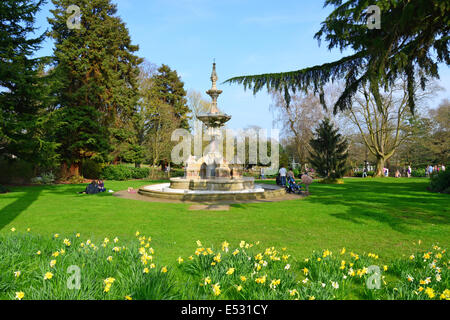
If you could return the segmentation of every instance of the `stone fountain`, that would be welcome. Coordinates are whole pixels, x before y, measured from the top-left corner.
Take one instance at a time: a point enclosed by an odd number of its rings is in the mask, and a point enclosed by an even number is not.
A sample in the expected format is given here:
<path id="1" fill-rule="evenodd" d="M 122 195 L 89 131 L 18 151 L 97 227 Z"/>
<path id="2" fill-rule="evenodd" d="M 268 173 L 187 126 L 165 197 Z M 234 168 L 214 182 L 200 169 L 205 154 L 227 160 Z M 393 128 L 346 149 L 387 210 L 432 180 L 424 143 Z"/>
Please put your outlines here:
<path id="1" fill-rule="evenodd" d="M 213 63 L 213 67 L 211 76 L 212 88 L 205 92 L 212 98 L 211 107 L 209 112 L 197 115 L 197 117 L 205 126 L 209 136 L 211 137 L 211 142 L 209 146 L 205 151 L 202 157 L 189 156 L 185 164 L 185 176 L 181 178 L 174 178 L 170 179 L 170 183 L 147 186 L 139 190 L 139 194 L 156 197 L 190 201 L 246 200 L 257 199 L 264 199 L 270 197 L 279 196 L 285 193 L 284 188 L 268 185 L 260 186 L 254 184 L 254 178 L 242 177 L 243 170 L 242 166 L 229 164 L 220 151 L 221 136 L 223 127 L 232 117 L 223 113 L 219 110 L 217 101 L 222 91 L 217 88 L 217 82 L 218 78 L 216 70 L 216 63 Z"/>

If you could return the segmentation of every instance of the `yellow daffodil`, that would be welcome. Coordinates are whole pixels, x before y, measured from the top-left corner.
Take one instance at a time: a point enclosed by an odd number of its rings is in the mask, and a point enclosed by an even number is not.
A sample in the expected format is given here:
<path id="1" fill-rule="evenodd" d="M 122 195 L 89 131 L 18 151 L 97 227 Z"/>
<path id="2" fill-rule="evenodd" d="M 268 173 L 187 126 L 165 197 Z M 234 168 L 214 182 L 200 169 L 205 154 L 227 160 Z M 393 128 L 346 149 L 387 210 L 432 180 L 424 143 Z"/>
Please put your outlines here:
<path id="1" fill-rule="evenodd" d="M 54 267 L 56 264 L 56 260 L 51 260 L 49 264 L 51 266 L 49 267 Z"/>
<path id="2" fill-rule="evenodd" d="M 212 285 L 213 292 L 215 296 L 219 296 L 221 293 L 220 287 L 219 283 L 215 283 L 217 284 Z"/>
<path id="3" fill-rule="evenodd" d="M 433 288 L 427 287 L 429 288 L 425 289 L 425 293 L 427 294 L 430 299 L 432 299 L 436 296 Z"/>
<path id="4" fill-rule="evenodd" d="M 262 277 L 257 278 L 256 277 L 255 282 L 259 284 L 264 284 L 266 281 L 267 276 L 265 275 Z"/>
<path id="5" fill-rule="evenodd" d="M 52 279 L 53 275 L 54 274 L 50 272 L 46 272 L 48 273 L 45 273 L 44 278 L 44 280 L 48 280 Z"/>
<path id="6" fill-rule="evenodd" d="M 229 248 L 229 243 L 226 241 L 225 240 L 222 244 L 222 251 L 228 252 Z"/>
<path id="7" fill-rule="evenodd" d="M 14 274 L 14 275 L 17 279 L 21 274 L 21 271 L 15 271 Z"/>
<path id="8" fill-rule="evenodd" d="M 163 266 L 165 267 L 162 267 L 161 272 L 163 273 L 167 273 L 168 269 L 167 271 L 167 267 Z"/>
<path id="9" fill-rule="evenodd" d="M 219 252 L 213 259 L 215 262 L 220 263 L 221 261 L 221 255 Z"/>
<path id="10" fill-rule="evenodd" d="M 125 296 L 125 300 L 132 300 L 132 297 L 129 296 Z"/>
<path id="11" fill-rule="evenodd" d="M 23 299 L 25 295 L 24 292 L 20 291 L 21 292 L 15 292 L 16 295 L 15 296 L 16 299 L 21 300 Z"/>
<path id="12" fill-rule="evenodd" d="M 244 276 L 240 276 L 240 280 L 243 282 L 246 282 L 247 278 Z"/>
<path id="13" fill-rule="evenodd" d="M 235 272 L 235 268 L 229 268 L 227 272 L 226 273 L 227 275 L 231 275 Z"/>
<path id="14" fill-rule="evenodd" d="M 10 229 L 12 231 L 10 232 L 15 232 L 16 231 L 16 227 L 15 229 L 14 227 Z"/>
<path id="15" fill-rule="evenodd" d="M 440 299 L 443 300 L 450 300 L 450 291 L 449 289 L 445 289 L 441 295 L 440 294 Z"/>
<path id="16" fill-rule="evenodd" d="M 277 289 L 276 288 L 281 282 L 281 280 L 280 279 L 274 280 L 276 279 L 272 280 L 269 286 L 273 289 Z"/>

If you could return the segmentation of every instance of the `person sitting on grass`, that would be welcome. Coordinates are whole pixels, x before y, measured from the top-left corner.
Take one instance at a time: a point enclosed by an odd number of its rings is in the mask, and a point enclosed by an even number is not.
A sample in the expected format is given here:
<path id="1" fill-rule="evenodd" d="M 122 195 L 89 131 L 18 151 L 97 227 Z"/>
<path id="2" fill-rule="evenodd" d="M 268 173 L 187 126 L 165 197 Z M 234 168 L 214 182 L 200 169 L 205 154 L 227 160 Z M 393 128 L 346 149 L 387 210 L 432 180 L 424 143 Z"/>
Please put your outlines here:
<path id="1" fill-rule="evenodd" d="M 90 184 L 86 187 L 85 191 L 81 192 L 78 193 L 80 194 L 95 194 L 99 193 L 99 188 L 98 184 L 96 180 L 92 180 Z"/>
<path id="2" fill-rule="evenodd" d="M 106 192 L 106 187 L 105 189 L 104 182 L 101 180 L 99 180 L 98 183 L 98 188 L 99 192 Z"/>

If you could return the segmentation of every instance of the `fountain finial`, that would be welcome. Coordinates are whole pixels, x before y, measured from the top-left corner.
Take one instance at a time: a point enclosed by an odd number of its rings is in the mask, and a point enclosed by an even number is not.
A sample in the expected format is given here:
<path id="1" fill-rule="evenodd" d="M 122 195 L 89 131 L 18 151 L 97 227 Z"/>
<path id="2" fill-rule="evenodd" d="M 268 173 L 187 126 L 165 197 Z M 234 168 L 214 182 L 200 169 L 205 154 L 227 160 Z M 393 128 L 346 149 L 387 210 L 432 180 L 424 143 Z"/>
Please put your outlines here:
<path id="1" fill-rule="evenodd" d="M 216 84 L 216 83 L 218 79 L 218 77 L 216 71 L 216 64 L 214 61 L 213 66 L 213 68 L 211 76 L 212 85 L 212 89 L 217 89 Z"/>
<path id="2" fill-rule="evenodd" d="M 212 86 L 211 89 L 206 92 L 207 94 L 211 96 L 212 99 L 211 108 L 210 112 L 215 114 L 220 113 L 220 112 L 217 106 L 217 100 L 222 91 L 217 89 L 217 82 L 218 78 L 216 70 L 216 64 L 217 63 L 213 62 L 213 67 L 211 75 Z"/>

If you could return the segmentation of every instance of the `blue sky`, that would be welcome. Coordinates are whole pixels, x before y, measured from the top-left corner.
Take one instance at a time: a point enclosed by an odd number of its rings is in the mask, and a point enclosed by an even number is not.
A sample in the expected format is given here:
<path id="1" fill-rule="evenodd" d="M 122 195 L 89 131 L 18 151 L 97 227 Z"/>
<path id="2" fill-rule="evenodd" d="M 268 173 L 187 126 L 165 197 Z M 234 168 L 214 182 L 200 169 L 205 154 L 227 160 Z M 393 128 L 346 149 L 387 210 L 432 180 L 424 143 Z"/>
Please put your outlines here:
<path id="1" fill-rule="evenodd" d="M 211 62 L 216 59 L 219 82 L 238 75 L 290 71 L 336 60 L 346 54 L 337 50 L 329 51 L 324 43 L 319 47 L 317 40 L 313 39 L 314 34 L 320 29 L 320 24 L 330 12 L 331 8 L 323 8 L 323 0 L 284 0 L 280 1 L 254 0 L 114 0 L 118 7 L 118 14 L 126 24 L 134 44 L 140 45 L 139 55 L 156 64 L 167 64 L 178 72 L 185 84 L 187 90 L 194 89 L 203 93 L 210 87 Z M 252 125 L 256 125 L 269 129 L 273 127 L 273 116 L 269 109 L 272 100 L 264 91 L 254 96 L 251 91 L 245 92 L 240 85 L 218 85 L 224 92 L 219 99 L 219 108 L 233 117 L 229 124 L 230 128 L 237 129 Z M 448 90 L 437 94 L 432 106 L 437 105 L 444 98 L 450 96 L 450 69 L 443 64 L 440 69 L 441 75 L 440 85 Z M 42 8 L 37 18 L 37 25 L 41 27 L 40 32 L 49 27 L 46 19 L 50 14 L 51 2 Z M 52 42 L 48 40 L 38 55 L 51 55 L 53 46 Z"/>

